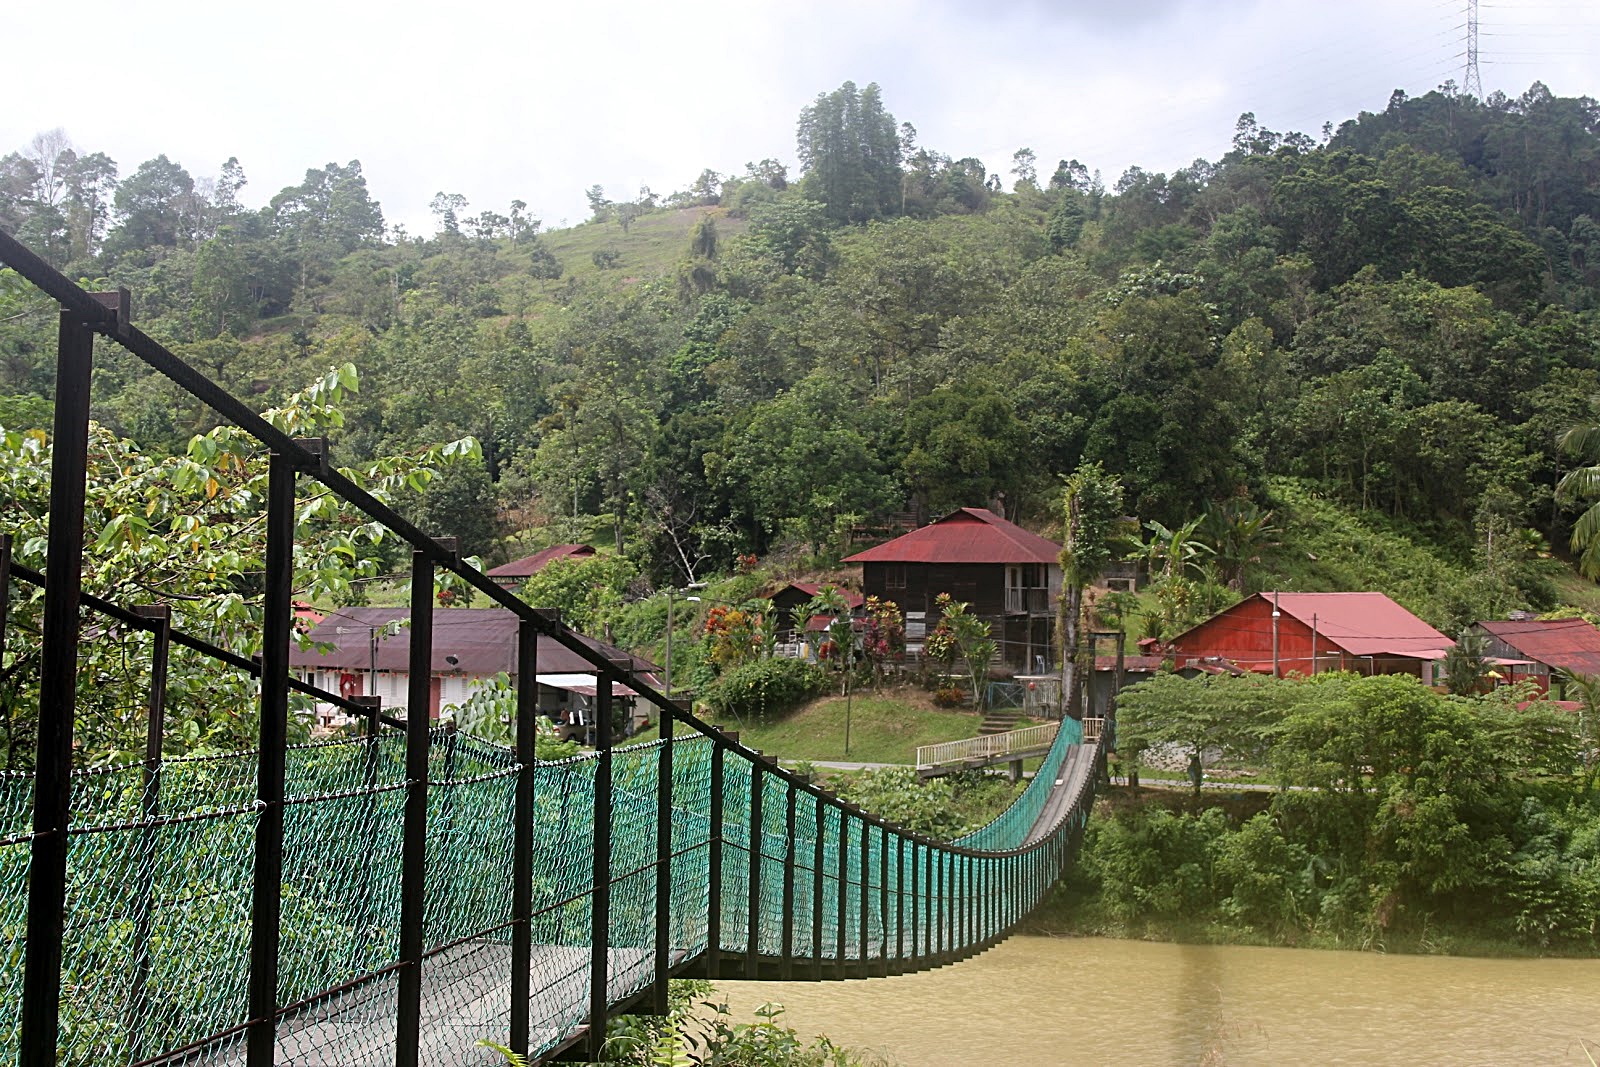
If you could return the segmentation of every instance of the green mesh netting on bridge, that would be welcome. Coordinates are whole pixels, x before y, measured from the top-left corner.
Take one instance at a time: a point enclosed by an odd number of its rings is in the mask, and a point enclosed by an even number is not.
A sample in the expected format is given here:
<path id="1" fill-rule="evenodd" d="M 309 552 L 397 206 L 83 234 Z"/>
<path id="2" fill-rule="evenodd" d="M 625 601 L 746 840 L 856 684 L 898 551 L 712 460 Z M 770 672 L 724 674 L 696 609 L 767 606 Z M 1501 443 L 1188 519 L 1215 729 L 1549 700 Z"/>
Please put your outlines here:
<path id="1" fill-rule="evenodd" d="M 734 748 L 713 760 L 713 741 L 697 734 L 672 741 L 670 907 L 666 940 L 672 965 L 706 956 L 713 927 L 723 959 L 770 961 L 795 978 L 834 976 L 870 960 L 884 973 L 942 962 L 990 942 L 1032 908 L 1058 875 L 1066 854 L 1058 839 L 1080 825 L 1085 806 L 1076 796 L 1055 837 L 1032 849 L 1078 736 L 1064 728 L 1032 783 L 1002 817 L 958 842 L 967 852 L 903 835 L 752 763 Z M 58 1062 L 78 1067 L 141 1063 L 242 1064 L 247 1011 L 257 758 L 248 753 L 122 766 L 74 774 Z M 378 1064 L 394 1062 L 405 764 L 404 737 L 396 733 L 301 745 L 289 749 L 278 992 L 277 1062 L 284 1064 Z M 509 751 L 460 734 L 436 730 L 429 741 L 421 1063 L 497 1063 L 476 1041 L 505 1041 L 510 1023 L 514 802 L 519 766 Z M 594 887 L 596 756 L 535 766 L 531 1031 L 535 1054 L 560 1046 L 588 1023 Z M 659 741 L 613 751 L 607 988 L 612 1005 L 645 991 L 656 978 Z M 26 920 L 32 778 L 0 775 L 0 1060 L 15 1058 Z M 720 794 L 721 847 L 713 838 L 713 797 Z M 720 864 L 718 908 L 711 914 L 713 864 Z"/>

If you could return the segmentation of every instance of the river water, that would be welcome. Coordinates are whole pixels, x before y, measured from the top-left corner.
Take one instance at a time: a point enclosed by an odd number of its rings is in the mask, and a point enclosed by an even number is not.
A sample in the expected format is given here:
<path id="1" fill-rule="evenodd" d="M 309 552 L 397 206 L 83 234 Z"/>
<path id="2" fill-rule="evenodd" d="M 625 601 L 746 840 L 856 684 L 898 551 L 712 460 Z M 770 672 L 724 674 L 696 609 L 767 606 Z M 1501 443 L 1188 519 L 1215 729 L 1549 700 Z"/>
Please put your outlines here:
<path id="1" fill-rule="evenodd" d="M 749 1021 L 762 1002 L 780 1002 L 787 1009 L 780 1020 L 807 1036 L 823 1032 L 840 1044 L 877 1051 L 903 1067 L 1129 1064 L 1222 1065 L 1499 1065 L 1600 1063 L 1600 960 L 1497 960 L 1271 948 L 1191 946 L 1105 939 L 1014 937 L 976 958 L 932 972 L 875 980 L 826 983 L 716 983 L 737 1021 Z"/>

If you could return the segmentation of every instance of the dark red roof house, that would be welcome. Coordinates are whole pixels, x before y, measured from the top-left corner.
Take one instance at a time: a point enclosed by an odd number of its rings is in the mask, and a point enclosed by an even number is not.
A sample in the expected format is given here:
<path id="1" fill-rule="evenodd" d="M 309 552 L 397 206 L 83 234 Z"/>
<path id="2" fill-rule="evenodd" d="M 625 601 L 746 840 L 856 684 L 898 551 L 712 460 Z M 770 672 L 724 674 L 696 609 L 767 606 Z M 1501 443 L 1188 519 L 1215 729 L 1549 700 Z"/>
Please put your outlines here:
<path id="1" fill-rule="evenodd" d="M 1531 679 L 1545 692 L 1550 692 L 1554 678 L 1557 690 L 1564 690 L 1560 677 L 1561 673 L 1593 676 L 1600 675 L 1600 630 L 1580 617 L 1559 619 L 1500 620 L 1480 621 L 1475 627 L 1489 639 L 1489 654 L 1494 669 L 1501 674 L 1504 685 Z"/>
<path id="2" fill-rule="evenodd" d="M 342 607 L 332 612 L 308 634 L 311 648 L 290 647 L 291 669 L 324 688 L 350 696 L 367 693 L 381 696 L 386 707 L 404 707 L 409 697 L 410 643 L 409 608 Z M 473 685 L 501 673 L 517 676 L 518 615 L 502 608 L 461 608 L 434 611 L 430 669 L 430 714 L 437 717 L 442 706 L 461 703 L 469 697 Z M 594 665 L 549 637 L 539 636 L 536 651 L 541 707 L 548 711 L 556 691 L 592 695 L 596 686 Z M 581 642 L 612 660 L 625 660 L 653 686 L 658 665 L 581 634 Z"/>
<path id="3" fill-rule="evenodd" d="M 591 546 L 580 544 L 562 544 L 550 547 L 532 555 L 502 565 L 486 572 L 487 576 L 500 585 L 510 587 L 518 586 L 529 577 L 557 559 L 583 560 L 595 556 L 595 549 Z"/>
<path id="4" fill-rule="evenodd" d="M 1276 675 L 1281 676 L 1343 670 L 1366 674 L 1412 674 L 1433 685 L 1434 667 L 1454 642 L 1386 596 L 1376 592 L 1336 592 L 1326 593 L 1264 592 L 1253 595 L 1171 640 L 1176 669 L 1205 669 L 1208 663 L 1228 662 L 1250 671 L 1274 674 L 1274 635 L 1276 631 Z M 1279 614 L 1274 621 L 1274 604 Z"/>
<path id="5" fill-rule="evenodd" d="M 963 508 L 909 533 L 843 560 L 863 565 L 863 593 L 897 603 L 906 614 L 908 646 L 916 646 L 938 620 L 937 595 L 942 592 L 970 605 L 970 611 L 990 622 L 1005 664 L 1036 672 L 1053 664 L 1055 605 L 1061 591 L 1060 545 L 980 508 Z"/>

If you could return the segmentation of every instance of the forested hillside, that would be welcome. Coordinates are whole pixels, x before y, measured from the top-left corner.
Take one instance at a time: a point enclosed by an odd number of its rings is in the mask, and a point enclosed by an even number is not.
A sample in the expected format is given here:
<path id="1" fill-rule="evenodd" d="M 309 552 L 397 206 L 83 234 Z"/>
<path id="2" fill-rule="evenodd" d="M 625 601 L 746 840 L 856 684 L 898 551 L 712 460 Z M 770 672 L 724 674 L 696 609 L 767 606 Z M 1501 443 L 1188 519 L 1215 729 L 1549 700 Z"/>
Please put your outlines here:
<path id="1" fill-rule="evenodd" d="M 1600 388 L 1600 105 L 1533 87 L 1519 98 L 1401 94 L 1315 139 L 1239 119 L 1231 152 L 1166 175 L 1133 168 L 1111 182 L 1047 144 L 1019 150 L 1004 178 L 975 159 L 922 146 L 873 86 L 846 85 L 804 108 L 797 125 L 799 172 L 767 158 L 730 177 L 707 170 L 679 193 L 615 201 L 591 187 L 591 221 L 548 233 L 522 202 L 487 211 L 440 192 L 430 237 L 388 227 L 356 161 L 326 164 L 255 209 L 239 160 L 202 179 L 162 154 L 128 169 L 55 130 L 0 160 L 0 225 L 74 275 L 134 291 L 136 320 L 207 374 L 266 407 L 346 362 L 362 375 L 335 447 L 350 462 L 475 435 L 484 463 L 452 467 L 409 503 L 420 519 L 489 556 L 600 531 L 654 582 L 694 580 L 783 545 L 827 557 L 851 527 L 985 502 L 1040 528 L 1055 522 L 1062 477 L 1090 460 L 1121 476 L 1136 515 L 1174 532 L 1203 517 L 1220 534 L 1273 512 L 1231 564 L 1219 552 L 1207 580 L 1216 585 L 1338 582 L 1337 544 L 1359 556 L 1378 535 L 1416 546 L 1441 576 L 1417 607 L 1442 626 L 1516 607 L 1553 608 L 1560 594 L 1535 563 L 1548 544 L 1564 549 L 1581 505 L 1554 492 L 1562 471 L 1600 457 L 1562 457 L 1557 434 L 1591 418 Z M 51 393 L 54 317 L 37 294 L 0 273 L 0 426 L 43 426 Z M 140 366 L 114 355 L 97 368 L 95 416 L 151 450 L 176 449 L 212 417 Z M 1297 525 L 1367 531 L 1307 548 L 1290 539 Z"/>

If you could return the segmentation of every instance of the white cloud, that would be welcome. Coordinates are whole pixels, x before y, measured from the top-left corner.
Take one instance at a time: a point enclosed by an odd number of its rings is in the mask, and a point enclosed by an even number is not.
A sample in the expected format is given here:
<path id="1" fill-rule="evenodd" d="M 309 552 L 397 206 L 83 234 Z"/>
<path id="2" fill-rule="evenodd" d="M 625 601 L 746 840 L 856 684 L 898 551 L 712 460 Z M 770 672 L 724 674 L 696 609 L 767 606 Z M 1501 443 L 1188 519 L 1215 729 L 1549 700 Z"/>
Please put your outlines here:
<path id="1" fill-rule="evenodd" d="M 614 198 L 631 196 L 642 182 L 661 194 L 687 185 L 705 166 L 726 172 L 767 156 L 793 162 L 793 123 L 803 105 L 847 79 L 880 82 L 889 109 L 918 127 L 923 144 L 1007 172 L 1012 150 L 1027 144 L 1045 165 L 1072 156 L 1104 172 L 1108 184 L 1131 163 L 1164 171 L 1225 152 L 1238 113 L 1252 110 L 1268 128 L 1318 133 L 1322 124 L 1383 107 L 1394 87 L 1418 94 L 1462 73 L 1464 3 L 1294 0 L 1184 3 L 1179 0 L 894 0 L 797 4 L 708 0 L 692 6 L 624 1 L 605 6 L 541 3 L 356 5 L 298 0 L 245 8 L 186 0 L 138 9 L 92 0 L 70 10 L 27 7 L 7 12 L 7 59 L 13 91 L 0 115 L 0 151 L 21 147 L 39 130 L 63 125 L 80 147 L 110 153 L 126 176 L 143 160 L 163 152 L 201 177 L 235 154 L 252 179 L 245 200 L 261 204 L 312 167 L 359 158 L 387 217 L 419 233 L 432 229 L 426 204 L 437 190 L 463 193 L 477 211 L 522 199 L 551 225 L 584 217 L 583 189 L 599 181 Z M 1563 96 L 1594 93 L 1600 70 L 1600 10 L 1542 5 L 1483 10 L 1484 86 L 1517 95 L 1537 76 Z M 91 34 L 92 47 L 62 46 L 67 34 Z"/>

